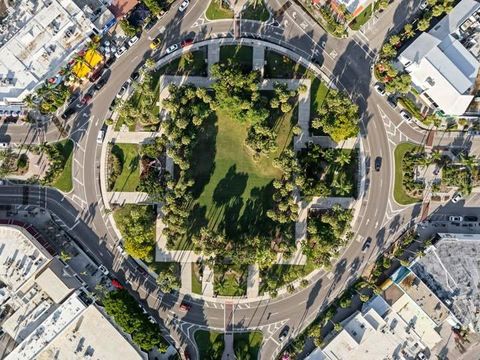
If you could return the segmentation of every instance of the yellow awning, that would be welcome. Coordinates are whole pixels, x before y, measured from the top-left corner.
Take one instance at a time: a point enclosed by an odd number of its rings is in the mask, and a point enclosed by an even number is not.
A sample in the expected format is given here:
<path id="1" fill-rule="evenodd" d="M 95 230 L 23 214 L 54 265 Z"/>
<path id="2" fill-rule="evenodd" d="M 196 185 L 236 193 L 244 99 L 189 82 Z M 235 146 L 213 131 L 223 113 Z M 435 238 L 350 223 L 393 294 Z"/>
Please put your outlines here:
<path id="1" fill-rule="evenodd" d="M 74 65 L 72 69 L 72 72 L 79 78 L 84 78 L 88 75 L 91 70 L 86 64 L 80 61 L 77 61 Z"/>
<path id="2" fill-rule="evenodd" d="M 86 61 L 91 68 L 93 68 L 100 63 L 103 59 L 102 55 L 97 51 L 92 49 L 88 49 L 90 50 L 87 50 L 84 56 L 85 61 Z"/>

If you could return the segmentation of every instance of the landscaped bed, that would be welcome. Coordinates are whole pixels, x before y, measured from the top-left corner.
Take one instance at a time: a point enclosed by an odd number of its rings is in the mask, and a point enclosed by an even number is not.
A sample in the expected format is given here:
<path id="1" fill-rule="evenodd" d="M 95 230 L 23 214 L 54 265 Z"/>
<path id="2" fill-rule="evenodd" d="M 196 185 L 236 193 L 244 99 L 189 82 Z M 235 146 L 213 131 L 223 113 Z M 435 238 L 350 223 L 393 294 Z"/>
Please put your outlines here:
<path id="1" fill-rule="evenodd" d="M 202 283 L 200 276 L 200 267 L 197 263 L 193 263 L 191 264 L 192 278 L 192 292 L 196 294 L 200 294 L 200 296 L 203 292 Z"/>
<path id="2" fill-rule="evenodd" d="M 394 192 L 394 197 L 395 201 L 402 205 L 406 205 L 414 203 L 419 201 L 420 199 L 409 196 L 406 192 L 403 185 L 403 180 L 404 174 L 403 164 L 404 158 L 406 153 L 418 149 L 418 145 L 411 143 L 402 143 L 396 146 L 394 153 L 395 163 L 395 169 Z"/>
<path id="3" fill-rule="evenodd" d="M 260 348 L 263 340 L 263 336 L 262 332 L 258 331 L 252 332 L 234 333 L 234 352 L 238 360 L 239 359 L 257 359 L 259 354 Z"/>
<path id="4" fill-rule="evenodd" d="M 266 63 L 264 69 L 264 74 L 265 78 L 282 78 L 289 79 L 296 78 L 296 79 L 305 77 L 307 71 L 305 67 L 294 61 L 288 57 L 272 50 L 265 50 L 265 59 Z"/>
<path id="5" fill-rule="evenodd" d="M 372 14 L 372 6 L 368 5 L 349 25 L 352 30 L 358 30 L 371 18 Z"/>
<path id="6" fill-rule="evenodd" d="M 229 60 L 236 64 L 240 66 L 244 72 L 248 72 L 252 70 L 253 58 L 253 48 L 249 46 L 223 45 L 220 49 L 220 63 L 225 63 Z"/>
<path id="7" fill-rule="evenodd" d="M 246 294 L 247 286 L 247 282 L 248 268 L 245 266 L 221 265 L 217 265 L 214 269 L 214 288 L 215 294 L 222 296 L 242 296 Z"/>
<path id="8" fill-rule="evenodd" d="M 251 2 L 247 2 L 246 8 L 242 11 L 242 19 L 245 19 L 261 21 L 263 22 L 268 20 L 270 16 L 270 14 L 263 0 L 259 0 L 261 1 Z"/>
<path id="9" fill-rule="evenodd" d="M 224 337 L 223 333 L 213 331 L 197 330 L 194 334 L 195 341 L 197 345 L 199 354 L 199 359 L 221 359 L 224 349 Z"/>
<path id="10" fill-rule="evenodd" d="M 226 5 L 221 6 L 220 3 L 224 0 L 211 0 L 209 5 L 205 13 L 206 18 L 210 20 L 229 19 L 233 19 L 234 15 L 233 11 Z"/>
<path id="11" fill-rule="evenodd" d="M 207 47 L 203 47 L 198 50 L 190 52 L 183 54 L 162 67 L 157 71 L 163 75 L 192 76 L 207 76 L 207 65 L 206 61 L 207 53 Z"/>
<path id="12" fill-rule="evenodd" d="M 72 170 L 73 154 L 73 142 L 70 140 L 65 140 L 57 143 L 55 146 L 57 146 L 63 158 L 63 170 L 52 184 L 55 187 L 64 192 L 70 192 L 73 188 Z"/>
<path id="13" fill-rule="evenodd" d="M 115 180 L 110 182 L 113 183 L 112 191 L 123 192 L 136 192 L 140 181 L 140 163 L 139 146 L 136 144 L 113 144 L 111 151 L 111 157 L 115 157 L 117 160 L 110 159 L 112 164 L 114 161 L 118 161 L 121 169 L 118 175 Z M 109 171 L 112 172 L 113 168 Z"/>
<path id="14" fill-rule="evenodd" d="M 259 292 L 261 296 L 262 295 L 273 290 L 278 289 L 290 283 L 307 275 L 316 268 L 314 264 L 309 260 L 305 265 L 291 265 L 275 264 L 263 271 L 261 273 L 262 282 L 260 284 Z"/>

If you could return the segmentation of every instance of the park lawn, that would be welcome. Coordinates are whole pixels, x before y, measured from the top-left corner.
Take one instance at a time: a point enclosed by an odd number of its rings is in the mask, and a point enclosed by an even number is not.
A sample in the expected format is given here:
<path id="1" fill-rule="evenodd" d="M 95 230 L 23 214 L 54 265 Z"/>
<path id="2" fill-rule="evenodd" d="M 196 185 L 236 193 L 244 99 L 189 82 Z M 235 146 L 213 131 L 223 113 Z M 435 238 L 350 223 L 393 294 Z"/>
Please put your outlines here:
<path id="1" fill-rule="evenodd" d="M 264 70 L 264 74 L 265 78 L 276 78 L 289 79 L 296 78 L 296 79 L 305 77 L 306 72 L 306 68 L 291 59 L 290 58 L 272 50 L 265 50 L 265 56 L 266 64 Z"/>
<path id="2" fill-rule="evenodd" d="M 121 160 L 122 166 L 122 171 L 116 180 L 112 191 L 125 192 L 135 192 L 140 181 L 140 163 L 139 146 L 136 144 L 114 144 L 112 147 L 112 152 L 116 152 Z"/>
<path id="3" fill-rule="evenodd" d="M 228 19 L 233 19 L 234 15 L 233 11 L 225 6 L 224 8 L 220 7 L 219 2 L 221 0 L 211 0 L 209 5 L 205 13 L 207 19 L 211 20 Z"/>
<path id="4" fill-rule="evenodd" d="M 311 102 L 310 107 L 311 105 L 310 115 L 311 119 L 315 118 L 318 111 L 323 105 L 325 99 L 328 93 L 329 89 L 327 85 L 324 82 L 317 78 L 313 78 L 311 85 Z"/>
<path id="5" fill-rule="evenodd" d="M 294 265 L 274 264 L 264 271 L 261 272 L 261 276 L 263 280 L 260 284 L 259 290 L 259 294 L 262 295 L 268 292 L 267 279 L 275 281 L 275 288 L 277 289 L 282 287 L 295 280 L 302 278 L 306 276 L 318 267 L 310 260 L 312 259 L 307 259 L 306 265 Z"/>
<path id="6" fill-rule="evenodd" d="M 402 205 L 406 205 L 418 202 L 419 200 L 408 195 L 405 191 L 403 184 L 403 159 L 406 153 L 415 149 L 419 146 L 412 143 L 404 142 L 397 145 L 394 151 L 395 170 L 394 189 L 394 197 L 395 201 Z"/>
<path id="7" fill-rule="evenodd" d="M 240 359 L 244 358 L 257 359 L 263 339 L 263 334 L 259 331 L 253 331 L 255 332 L 250 332 L 234 333 L 234 354 L 243 354 L 245 357 L 237 356 Z M 249 357 L 245 354 L 249 353 Z"/>
<path id="8" fill-rule="evenodd" d="M 197 51 L 192 51 L 193 58 L 191 62 L 187 62 L 187 58 L 184 53 L 179 57 L 176 58 L 158 70 L 159 73 L 163 75 L 192 76 L 207 76 L 207 63 L 205 62 L 207 54 L 207 47 L 203 47 Z"/>
<path id="9" fill-rule="evenodd" d="M 197 330 L 194 334 L 194 338 L 198 348 L 199 355 L 199 359 L 220 359 L 223 353 L 224 347 L 224 337 L 223 333 L 213 331 Z"/>
<path id="10" fill-rule="evenodd" d="M 159 273 L 163 271 L 168 270 L 171 264 L 174 264 L 175 270 L 174 270 L 177 277 L 180 277 L 181 269 L 180 263 L 176 262 L 158 262 L 154 261 L 150 262 L 149 261 L 145 261 L 146 265 L 148 266 L 150 270 L 154 272 L 158 275 Z"/>
<path id="11" fill-rule="evenodd" d="M 247 2 L 247 7 L 243 10 L 242 15 L 242 19 L 244 19 L 255 20 L 264 22 L 268 20 L 270 18 L 270 14 L 263 0 L 259 1 L 258 0 L 256 6 L 251 2 Z"/>
<path id="12" fill-rule="evenodd" d="M 214 270 L 214 287 L 216 295 L 225 296 L 242 296 L 246 294 L 247 288 L 247 284 L 248 266 L 229 265 L 227 269 L 220 267 L 216 267 Z"/>
<path id="13" fill-rule="evenodd" d="M 249 46 L 224 45 L 226 46 L 221 46 L 220 51 L 220 63 L 227 63 L 229 58 L 234 64 L 238 64 L 241 67 L 243 71 L 248 72 L 252 71 L 253 63 L 253 48 Z"/>
<path id="14" fill-rule="evenodd" d="M 325 176 L 325 181 L 330 185 L 331 195 L 329 196 L 350 197 L 355 197 L 357 193 L 357 180 L 356 175 L 358 171 L 358 151 L 355 149 L 342 149 L 339 151 L 350 154 L 350 163 L 345 165 L 341 166 L 337 164 L 333 164 L 329 167 L 328 171 Z M 347 181 L 353 185 L 351 190 L 348 194 L 342 195 L 336 193 L 335 189 L 331 185 L 335 178 L 335 173 L 345 173 Z"/>
<path id="15" fill-rule="evenodd" d="M 70 192 L 73 188 L 72 170 L 73 154 L 73 142 L 67 139 L 56 144 L 62 154 L 64 163 L 63 170 L 60 174 L 52 184 L 52 186 L 64 192 Z"/>
<path id="16" fill-rule="evenodd" d="M 371 18 L 372 14 L 372 6 L 368 5 L 349 25 L 352 30 L 358 30 Z"/>
<path id="17" fill-rule="evenodd" d="M 202 283 L 200 279 L 200 271 L 199 267 L 196 263 L 192 263 L 191 265 L 192 277 L 192 292 L 196 294 L 202 295 L 203 291 L 202 290 Z"/>

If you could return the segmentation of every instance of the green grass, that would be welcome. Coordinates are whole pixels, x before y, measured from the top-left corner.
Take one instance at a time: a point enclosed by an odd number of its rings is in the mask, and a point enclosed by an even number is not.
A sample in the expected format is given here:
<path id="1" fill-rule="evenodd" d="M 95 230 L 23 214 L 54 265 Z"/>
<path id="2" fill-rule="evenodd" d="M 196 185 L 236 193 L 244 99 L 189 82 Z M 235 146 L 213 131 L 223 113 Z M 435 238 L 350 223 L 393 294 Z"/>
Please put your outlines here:
<path id="1" fill-rule="evenodd" d="M 221 46 L 220 51 L 220 63 L 227 63 L 229 58 L 234 64 L 238 64 L 245 72 L 249 72 L 252 70 L 253 62 L 253 47 L 248 46 L 224 45 L 226 46 Z"/>
<path id="2" fill-rule="evenodd" d="M 194 334 L 195 341 L 197 345 L 199 354 L 199 359 L 220 359 L 224 349 L 224 334 L 214 331 L 197 330 Z"/>
<path id="3" fill-rule="evenodd" d="M 242 266 L 232 265 L 227 268 L 221 267 L 216 267 L 214 270 L 214 285 L 216 294 L 222 296 L 242 296 L 246 294 L 247 284 L 248 266 Z"/>
<path id="4" fill-rule="evenodd" d="M 259 0 L 261 1 L 257 1 L 257 4 L 255 8 L 252 3 L 248 2 L 246 7 L 242 13 L 242 19 L 244 19 L 255 20 L 264 22 L 268 20 L 270 16 L 270 14 L 263 0 Z"/>
<path id="5" fill-rule="evenodd" d="M 184 76 L 188 75 L 193 76 L 207 76 L 207 63 L 205 62 L 207 55 L 207 47 L 202 47 L 200 50 L 191 52 L 192 56 L 191 61 L 187 61 L 188 56 L 185 53 L 170 62 L 159 69 L 160 74 L 171 75 Z"/>
<path id="6" fill-rule="evenodd" d="M 288 57 L 271 50 L 265 50 L 265 56 L 266 64 L 264 68 L 264 72 L 265 78 L 284 78 L 288 79 L 295 78 L 304 78 L 307 71 L 306 68 L 294 61 Z"/>
<path id="7" fill-rule="evenodd" d="M 218 2 L 222 0 L 211 0 L 205 14 L 207 19 L 211 20 L 228 19 L 233 19 L 234 15 L 233 11 L 225 5 L 222 9 L 220 6 Z"/>
<path id="8" fill-rule="evenodd" d="M 140 181 L 140 165 L 139 146 L 136 144 L 114 144 L 111 151 L 119 155 L 122 165 L 122 171 L 116 180 L 112 191 L 129 192 L 135 192 Z"/>
<path id="9" fill-rule="evenodd" d="M 315 117 L 319 110 L 322 106 L 327 95 L 329 90 L 328 86 L 322 81 L 318 78 L 314 78 L 311 84 L 311 105 L 310 114 L 312 120 Z"/>
<path id="10" fill-rule="evenodd" d="M 151 262 L 145 261 L 146 265 L 154 272 L 158 274 L 163 271 L 168 270 L 171 264 L 173 263 L 175 267 L 175 272 L 179 278 L 181 270 L 180 263 L 176 262 Z"/>
<path id="11" fill-rule="evenodd" d="M 307 259 L 306 265 L 292 265 L 274 264 L 264 271 L 261 272 L 261 276 L 263 280 L 260 284 L 259 292 L 261 296 L 268 291 L 267 280 L 275 282 L 275 288 L 277 289 L 286 285 L 291 282 L 304 277 L 316 269 L 315 264 L 310 260 L 312 259 Z"/>
<path id="12" fill-rule="evenodd" d="M 408 195 L 405 191 L 403 184 L 403 159 L 406 153 L 415 149 L 418 148 L 418 145 L 411 143 L 401 143 L 397 145 L 394 151 L 395 165 L 394 195 L 395 201 L 402 205 L 406 205 L 418 202 L 419 200 Z"/>
<path id="13" fill-rule="evenodd" d="M 253 331 L 255 332 L 241 333 L 234 333 L 234 350 L 235 354 L 243 354 L 243 356 L 237 356 L 238 359 L 248 358 L 247 354 L 248 352 L 250 360 L 257 359 L 263 339 L 263 334 L 259 331 Z"/>
<path id="14" fill-rule="evenodd" d="M 64 192 L 70 192 L 73 188 L 72 170 L 73 154 L 73 142 L 70 140 L 63 140 L 65 141 L 58 142 L 57 145 L 59 147 L 64 159 L 64 165 L 63 170 L 58 177 L 52 184 L 52 186 Z"/>
<path id="15" fill-rule="evenodd" d="M 398 99 L 398 104 L 400 105 L 408 111 L 414 117 L 418 120 L 422 121 L 423 120 L 423 116 L 421 114 L 420 110 L 417 106 L 412 100 L 405 97 L 403 97 Z"/>
<path id="16" fill-rule="evenodd" d="M 204 132 L 199 136 L 199 140 L 193 152 L 192 164 L 196 164 L 191 170 L 190 174 L 195 180 L 195 184 L 192 189 L 194 200 L 190 207 L 190 229 L 186 236 L 173 245 L 173 249 L 191 249 L 190 237 L 198 231 L 200 227 L 207 225 L 210 229 L 224 233 L 227 238 L 236 240 L 245 235 L 269 235 L 273 233 L 275 224 L 266 216 L 266 211 L 272 207 L 273 180 L 281 176 L 281 171 L 273 165 L 273 159 L 278 156 L 281 151 L 292 143 L 293 135 L 292 130 L 296 122 L 297 111 L 295 107 L 291 112 L 272 119 L 274 131 L 278 134 L 277 138 L 278 150 L 269 157 L 262 156 L 259 160 L 254 161 L 251 153 L 245 145 L 247 134 L 248 125 L 229 119 L 226 115 L 219 112 L 217 118 L 213 117 L 204 124 Z"/>
<path id="17" fill-rule="evenodd" d="M 352 30 L 358 30 L 371 18 L 372 14 L 372 6 L 368 5 L 349 25 Z"/>
<path id="18" fill-rule="evenodd" d="M 193 293 L 201 295 L 203 293 L 202 288 L 202 283 L 200 279 L 200 276 L 199 267 L 196 263 L 192 263 L 191 265 L 192 277 L 192 291 Z"/>

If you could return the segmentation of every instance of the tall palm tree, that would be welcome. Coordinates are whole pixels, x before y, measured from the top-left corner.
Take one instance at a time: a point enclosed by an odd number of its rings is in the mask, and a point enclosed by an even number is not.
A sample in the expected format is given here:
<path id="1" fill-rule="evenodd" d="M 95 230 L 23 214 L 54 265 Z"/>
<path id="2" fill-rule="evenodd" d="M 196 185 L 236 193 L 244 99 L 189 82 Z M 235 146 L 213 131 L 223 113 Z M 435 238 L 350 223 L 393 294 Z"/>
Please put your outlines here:
<path id="1" fill-rule="evenodd" d="M 338 194 L 342 196 L 346 195 L 350 193 L 353 187 L 351 183 L 346 179 L 346 174 L 344 173 L 339 173 L 335 178 L 332 184 Z"/>
<path id="2" fill-rule="evenodd" d="M 442 157 L 441 153 L 439 152 L 441 151 L 436 150 L 431 153 L 431 160 L 434 162 L 440 161 Z"/>
<path id="3" fill-rule="evenodd" d="M 478 166 L 478 160 L 473 156 L 471 156 L 467 154 L 466 155 L 462 153 L 459 157 L 459 159 L 460 163 L 466 167 L 470 170 L 471 170 L 475 167 Z"/>
<path id="4" fill-rule="evenodd" d="M 341 166 L 343 166 L 350 163 L 351 159 L 350 155 L 348 152 L 344 151 L 340 151 L 336 157 L 334 161 L 336 163 L 340 165 Z"/>

